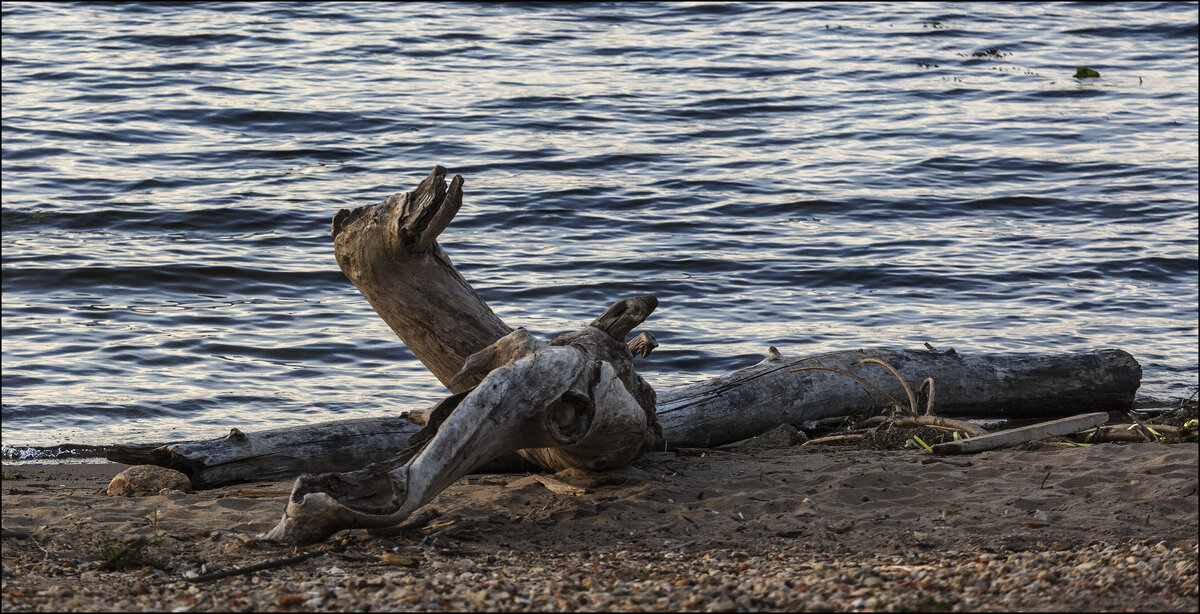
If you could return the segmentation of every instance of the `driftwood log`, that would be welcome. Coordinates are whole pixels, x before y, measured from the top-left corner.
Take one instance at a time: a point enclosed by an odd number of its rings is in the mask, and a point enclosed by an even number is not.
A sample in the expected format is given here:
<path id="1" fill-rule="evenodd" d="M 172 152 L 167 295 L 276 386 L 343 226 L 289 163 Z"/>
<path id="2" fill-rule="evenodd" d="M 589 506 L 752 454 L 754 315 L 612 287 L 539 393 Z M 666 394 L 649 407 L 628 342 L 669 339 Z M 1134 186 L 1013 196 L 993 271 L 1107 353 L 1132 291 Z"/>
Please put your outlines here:
<path id="1" fill-rule="evenodd" d="M 170 445 L 152 450 L 126 448 L 108 456 L 115 461 L 164 463 L 190 474 L 196 487 L 314 472 L 297 479 L 283 519 L 266 537 L 295 544 L 315 542 L 341 529 L 390 526 L 398 523 L 460 476 L 512 453 L 543 469 L 609 469 L 626 465 L 654 446 L 715 446 L 756 435 L 778 425 L 851 414 L 882 402 L 875 393 L 835 372 L 790 370 L 804 366 L 831 367 L 856 374 L 890 394 L 902 394 L 900 386 L 884 368 L 860 364 L 861 358 L 879 358 L 893 365 L 906 382 L 936 378 L 938 415 L 964 417 L 1054 417 L 1088 411 L 1129 410 L 1142 373 L 1133 356 L 1119 350 L 1044 356 L 963 356 L 951 350 L 854 350 L 790 359 L 774 351 L 760 363 L 724 376 L 657 394 L 633 368 L 634 355 L 645 357 L 657 344 L 647 332 L 627 342 L 625 337 L 654 311 L 658 301 L 651 295 L 618 300 L 589 325 L 546 342 L 502 322 L 458 272 L 435 240 L 462 205 L 462 176 L 446 183 L 446 170 L 439 166 L 412 192 L 392 196 L 380 204 L 339 211 L 332 224 L 338 265 L 385 321 L 452 394 L 425 415 L 428 422 L 422 429 L 404 417 L 356 420 L 248 435 L 235 431 L 221 440 Z"/>
<path id="2" fill-rule="evenodd" d="M 720 446 L 754 436 L 785 422 L 802 429 L 803 423 L 829 417 L 852 415 L 885 403 L 883 397 L 839 374 L 820 371 L 788 372 L 802 366 L 840 366 L 899 398 L 904 394 L 897 381 L 884 368 L 857 364 L 864 357 L 881 358 L 894 365 L 909 383 L 933 376 L 938 383 L 938 416 L 966 418 L 1057 418 L 1090 411 L 1128 411 L 1140 379 L 1140 369 L 1133 357 L 1119 350 L 1053 355 L 966 355 L 913 350 L 854 350 L 796 358 L 770 357 L 755 365 L 708 380 L 659 392 L 657 408 L 665 449 Z M 108 459 L 130 464 L 154 464 L 174 468 L 189 475 L 195 488 L 210 488 L 248 481 L 286 479 L 308 472 L 345 471 L 389 458 L 423 427 L 405 415 L 335 421 L 303 426 L 243 433 L 235 429 L 228 436 L 212 440 L 176 443 L 160 446 L 115 446 Z M 479 472 L 498 473 L 529 470 L 536 467 L 514 455 L 503 455 L 477 468 Z"/>

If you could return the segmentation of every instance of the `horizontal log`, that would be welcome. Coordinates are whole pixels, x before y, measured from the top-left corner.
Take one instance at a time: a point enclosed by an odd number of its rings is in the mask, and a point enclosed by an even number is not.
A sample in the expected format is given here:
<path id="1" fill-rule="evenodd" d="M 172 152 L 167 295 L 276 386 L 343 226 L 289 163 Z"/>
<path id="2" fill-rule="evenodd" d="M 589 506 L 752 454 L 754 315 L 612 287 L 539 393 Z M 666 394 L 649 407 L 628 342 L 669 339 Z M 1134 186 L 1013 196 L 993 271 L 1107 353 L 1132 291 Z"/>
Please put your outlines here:
<path id="1" fill-rule="evenodd" d="M 136 446 L 118 446 L 106 456 L 110 460 L 130 464 L 153 464 L 169 467 L 187 474 L 197 489 L 247 481 L 287 479 L 303 472 L 320 472 L 335 471 L 348 466 L 359 467 L 365 464 L 362 455 L 389 457 L 403 447 L 403 443 L 421 428 L 404 417 L 341 420 L 306 426 L 273 429 L 246 434 L 235 428 L 226 436 L 218 439 L 175 443 L 150 449 Z"/>
<path id="2" fill-rule="evenodd" d="M 1088 411 L 1125 411 L 1130 409 L 1142 373 L 1134 357 L 1120 350 L 1051 355 L 967 355 L 945 352 L 877 349 L 840 352 L 790 359 L 776 354 L 751 367 L 698 383 L 667 390 L 658 395 L 658 413 L 667 447 L 712 447 L 752 437 L 786 422 L 800 428 L 805 421 L 855 414 L 884 401 L 881 395 L 841 374 L 815 370 L 788 372 L 800 366 L 829 366 L 852 372 L 900 399 L 905 397 L 899 383 L 882 366 L 858 364 L 862 358 L 875 357 L 891 363 L 910 384 L 931 376 L 937 381 L 936 415 L 972 418 L 1053 418 Z M 354 419 L 226 436 L 215 440 L 174 443 L 160 447 L 116 446 L 107 459 L 130 464 L 155 464 L 180 470 L 191 478 L 196 489 L 250 481 L 285 479 L 302 473 L 347 471 L 387 459 L 400 450 L 421 427 L 403 416 Z M 511 454 L 479 467 L 478 472 L 529 471 L 533 466 Z"/>
<path id="3" fill-rule="evenodd" d="M 853 414 L 886 403 L 882 395 L 844 375 L 822 370 L 789 371 L 799 367 L 815 366 L 832 367 L 858 376 L 898 399 L 907 398 L 898 381 L 883 366 L 859 364 L 862 359 L 878 358 L 892 365 L 912 388 L 927 377 L 936 380 L 937 400 L 934 411 L 937 416 L 965 418 L 1054 418 L 1089 411 L 1129 411 L 1141 379 L 1141 367 L 1127 351 L 1109 349 L 1077 354 L 1031 355 L 1002 354 L 972 355 L 924 350 L 860 349 L 791 359 L 773 354 L 754 366 L 702 382 L 659 392 L 657 408 L 664 439 L 671 445 L 683 447 L 712 447 L 754 436 L 785 422 L 800 427 L 803 422 Z"/>
<path id="4" fill-rule="evenodd" d="M 388 459 L 404 448 L 410 437 L 423 428 L 402 414 L 398 416 L 342 420 L 244 433 L 235 428 L 230 435 L 216 439 L 174 443 L 158 446 L 116 445 L 105 455 L 108 460 L 129 464 L 151 464 L 172 468 L 187 474 L 196 489 L 213 488 L 242 482 L 284 480 L 309 472 L 321 473 L 345 471 Z M 535 470 L 534 466 L 514 455 L 505 455 L 479 468 L 480 473 L 503 473 Z"/>

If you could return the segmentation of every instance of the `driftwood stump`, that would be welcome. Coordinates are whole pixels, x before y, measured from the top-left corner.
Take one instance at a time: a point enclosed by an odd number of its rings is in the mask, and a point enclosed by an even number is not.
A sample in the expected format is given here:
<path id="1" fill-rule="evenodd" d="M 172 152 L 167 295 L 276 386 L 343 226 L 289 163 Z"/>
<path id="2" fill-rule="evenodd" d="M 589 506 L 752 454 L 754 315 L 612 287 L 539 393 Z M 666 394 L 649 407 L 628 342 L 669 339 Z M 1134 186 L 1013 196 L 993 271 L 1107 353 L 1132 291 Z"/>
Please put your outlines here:
<path id="1" fill-rule="evenodd" d="M 851 414 L 882 402 L 871 390 L 828 371 L 791 372 L 800 367 L 821 366 L 853 371 L 885 394 L 901 394 L 890 372 L 862 369 L 862 358 L 886 359 L 907 383 L 932 377 L 938 380 L 938 415 L 964 417 L 1055 417 L 1079 411 L 1129 410 L 1142 373 L 1135 359 L 1120 350 L 1048 356 L 963 356 L 951 351 L 873 349 L 790 358 L 775 351 L 758 364 L 711 380 L 667 391 L 659 398 L 633 367 L 634 355 L 645 357 L 658 344 L 648 331 L 627 342 L 625 338 L 657 308 L 655 296 L 634 296 L 617 301 L 586 327 L 545 342 L 503 323 L 458 272 L 435 240 L 462 206 L 462 176 L 446 181 L 446 170 L 439 166 L 411 192 L 393 196 L 379 204 L 338 211 L 332 226 L 338 265 L 395 333 L 452 393 L 423 416 L 424 429 L 402 417 L 354 420 L 247 435 L 237 431 L 218 441 L 173 444 L 151 450 L 124 448 L 109 456 L 112 460 L 151 462 L 181 469 L 200 487 L 318 470 L 297 479 L 283 518 L 265 538 L 295 544 L 312 543 L 343 529 L 397 525 L 459 477 L 510 453 L 551 472 L 564 469 L 605 470 L 628 465 L 653 446 L 715 446 L 756 435 L 780 424 Z"/>
<path id="2" fill-rule="evenodd" d="M 633 353 L 624 338 L 658 306 L 653 296 L 630 297 L 617 302 L 586 327 L 544 343 L 522 329 L 512 330 L 499 319 L 456 270 L 435 240 L 461 206 L 461 175 L 445 184 L 445 169 L 439 166 L 413 192 L 394 196 L 377 205 L 339 211 L 332 222 L 336 257 L 343 271 L 417 357 L 454 393 L 433 410 L 424 429 L 411 438 L 406 449 L 395 457 L 358 471 L 303 476 L 297 480 L 282 520 L 265 538 L 295 544 L 316 542 L 341 529 L 391 526 L 400 522 L 463 474 L 510 451 L 547 470 L 602 470 L 625 466 L 661 440 L 653 389 L 633 370 Z M 634 347 L 648 354 L 653 338 L 639 337 Z"/>

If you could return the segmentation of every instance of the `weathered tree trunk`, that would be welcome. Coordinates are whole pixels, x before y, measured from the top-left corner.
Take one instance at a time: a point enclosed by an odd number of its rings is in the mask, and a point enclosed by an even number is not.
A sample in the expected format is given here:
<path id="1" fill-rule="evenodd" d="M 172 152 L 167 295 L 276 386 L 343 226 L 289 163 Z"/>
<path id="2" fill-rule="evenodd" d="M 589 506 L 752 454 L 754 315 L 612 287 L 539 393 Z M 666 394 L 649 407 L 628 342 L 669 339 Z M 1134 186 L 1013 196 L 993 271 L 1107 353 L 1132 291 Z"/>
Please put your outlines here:
<path id="1" fill-rule="evenodd" d="M 469 357 L 453 382 L 483 374 L 479 384 L 442 402 L 431 413 L 428 426 L 409 440 L 406 449 L 391 459 L 356 471 L 303 476 L 296 481 L 282 520 L 264 539 L 296 544 L 316 542 L 341 529 L 384 527 L 399 523 L 462 475 L 505 453 L 513 452 L 542 468 L 556 471 L 570 468 L 601 470 L 626 466 L 659 441 L 652 403 L 646 408 L 633 393 L 632 353 L 623 343 L 626 334 L 652 311 L 656 302 L 651 296 L 622 300 L 582 331 L 561 336 L 550 345 L 539 341 L 520 328 Z"/>
<path id="2" fill-rule="evenodd" d="M 841 374 L 817 370 L 790 372 L 799 367 L 816 366 L 831 367 L 857 375 L 901 400 L 905 395 L 898 381 L 882 366 L 859 364 L 863 358 L 879 358 L 892 365 L 911 387 L 930 376 L 937 384 L 936 414 L 945 417 L 986 418 L 1051 418 L 1091 411 L 1124 411 L 1130 409 L 1141 377 L 1141 368 L 1129 353 L 1113 349 L 1077 354 L 1043 355 L 964 355 L 951 351 L 871 349 L 834 352 L 796 359 L 771 355 L 755 366 L 706 381 L 665 391 L 659 395 L 658 414 L 665 440 L 678 447 L 707 447 L 751 437 L 782 423 L 798 425 L 805 421 L 851 414 L 884 402 L 881 396 Z"/>
<path id="3" fill-rule="evenodd" d="M 544 344 L 522 329 L 514 331 L 501 322 L 454 268 L 435 240 L 461 206 L 462 177 L 456 175 L 447 189 L 444 168 L 439 166 L 411 193 L 390 197 L 383 204 L 339 211 L 332 224 L 337 259 L 342 270 L 410 349 L 454 394 L 431 412 L 428 426 L 409 439 L 406 449 L 395 457 L 354 472 L 302 476 L 295 485 L 283 518 L 264 538 L 296 544 L 317 541 L 343 528 L 387 526 L 398 523 L 460 476 L 505 453 L 513 452 L 542 468 L 601 470 L 627 465 L 660 440 L 653 389 L 632 369 L 633 355 L 624 338 L 658 306 L 652 295 L 619 300 L 588 326 Z M 635 346 L 644 353 L 650 349 L 643 339 Z"/>
<path id="4" fill-rule="evenodd" d="M 646 414 L 621 381 L 617 370 L 607 361 L 596 360 L 585 343 L 554 347 L 538 343 L 522 328 L 496 342 L 496 346 L 514 345 L 533 349 L 529 353 L 494 368 L 470 392 L 453 395 L 435 409 L 431 424 L 396 457 L 357 471 L 303 476 L 295 484 L 282 521 L 264 538 L 298 545 L 321 540 L 341 529 L 386 527 L 397 524 L 456 480 L 478 466 L 502 454 L 515 451 L 546 469 L 582 468 L 599 470 L 627 465 L 654 442 L 646 427 Z M 598 328 L 591 336 L 605 335 Z"/>
<path id="5" fill-rule="evenodd" d="M 463 178 L 455 176 L 447 188 L 444 168 L 438 167 L 412 192 L 390 197 L 381 204 L 339 211 L 332 221 L 336 258 L 342 270 L 413 353 L 454 393 L 431 412 L 428 426 L 408 437 L 406 430 L 358 423 L 341 435 L 320 434 L 316 449 L 304 453 L 327 455 L 315 468 L 344 467 L 341 459 L 365 465 L 370 457 L 361 442 L 395 455 L 358 471 L 302 476 L 295 485 L 284 516 L 266 538 L 299 544 L 319 540 L 343 528 L 388 526 L 399 522 L 460 476 L 510 451 L 545 469 L 611 469 L 627 464 L 665 439 L 678 446 L 716 445 L 756 435 L 777 425 L 851 413 L 880 402 L 860 386 L 829 372 L 789 373 L 791 367 L 814 365 L 833 367 L 875 380 L 883 390 L 901 390 L 885 371 L 870 376 L 857 361 L 872 355 L 893 363 L 906 380 L 938 379 L 938 410 L 942 415 L 1029 414 L 1082 399 L 1093 409 L 1126 409 L 1140 380 L 1140 369 L 1130 356 L 1118 350 L 1056 357 L 962 357 L 950 352 L 887 350 L 840 352 L 791 361 L 774 353 L 760 364 L 707 382 L 675 389 L 658 404 L 654 390 L 633 369 L 634 352 L 644 356 L 656 345 L 652 335 L 641 335 L 627 345 L 624 338 L 654 310 L 658 301 L 650 295 L 619 300 L 588 326 L 545 343 L 502 322 L 456 270 L 435 240 L 461 206 Z M 268 456 L 245 436 L 234 432 L 222 443 L 226 459 L 229 448 L 251 446 L 250 456 Z M 179 460 L 178 450 L 155 452 L 196 471 L 195 459 Z M 330 447 L 348 446 L 356 438 L 352 453 L 332 452 Z M 209 481 L 229 480 L 229 471 Z"/>
<path id="6" fill-rule="evenodd" d="M 663 391 L 658 396 L 658 415 L 666 447 L 713 447 L 751 437 L 785 422 L 800 428 L 805 421 L 857 413 L 884 402 L 881 396 L 847 377 L 824 371 L 789 372 L 801 366 L 833 366 L 855 374 L 899 398 L 904 395 L 897 381 L 881 366 L 856 364 L 864 357 L 882 358 L 896 367 L 909 383 L 933 376 L 938 386 L 936 414 L 948 417 L 987 418 L 1056 418 L 1091 411 L 1128 411 L 1140 380 L 1140 367 L 1131 355 L 1119 350 L 1047 355 L 966 355 L 913 350 L 872 349 L 844 351 L 798 358 L 769 357 L 756 365 L 708 380 Z M 241 434 L 213 440 L 177 443 L 159 447 L 117 446 L 108 459 L 129 464 L 149 463 L 175 468 L 188 475 L 197 489 L 247 481 L 288 478 L 307 472 L 345 471 L 389 458 L 422 428 L 404 415 L 348 420 Z M 478 469 L 484 472 L 524 471 L 533 466 L 515 456 L 504 455 Z"/>

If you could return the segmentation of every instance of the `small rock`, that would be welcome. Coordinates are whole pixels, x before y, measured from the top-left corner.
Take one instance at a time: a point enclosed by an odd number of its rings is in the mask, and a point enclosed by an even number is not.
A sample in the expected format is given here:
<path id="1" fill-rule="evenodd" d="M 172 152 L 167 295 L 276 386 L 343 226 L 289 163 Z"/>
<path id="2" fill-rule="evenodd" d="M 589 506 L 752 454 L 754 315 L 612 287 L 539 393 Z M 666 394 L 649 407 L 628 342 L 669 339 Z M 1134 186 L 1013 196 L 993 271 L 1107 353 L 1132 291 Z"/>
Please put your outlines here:
<path id="1" fill-rule="evenodd" d="M 842 521 L 836 521 L 829 524 L 828 527 L 829 531 L 834 533 L 841 534 L 846 532 L 853 528 L 854 522 L 850 520 L 844 520 Z"/>
<path id="2" fill-rule="evenodd" d="M 126 469 L 112 479 L 106 491 L 108 496 L 132 496 L 158 494 L 165 489 L 188 492 L 192 491 L 190 482 L 186 475 L 176 470 L 152 465 L 137 465 Z"/>
<path id="3" fill-rule="evenodd" d="M 306 598 L 300 595 L 284 594 L 280 594 L 277 598 L 277 602 L 280 607 L 294 607 L 302 605 Z"/>
<path id="4" fill-rule="evenodd" d="M 739 446 L 744 449 L 781 447 L 789 447 L 808 440 L 805 434 L 790 424 L 782 424 L 768 431 L 750 439 Z"/>
<path id="5" fill-rule="evenodd" d="M 409 556 L 405 556 L 389 553 L 383 553 L 381 556 L 382 561 L 388 565 L 415 568 L 419 566 L 419 562 L 416 558 Z"/>
<path id="6" fill-rule="evenodd" d="M 722 596 L 714 602 L 710 604 L 706 611 L 717 612 L 735 611 L 738 609 L 737 604 L 734 600 L 726 596 Z"/>
<path id="7" fill-rule="evenodd" d="M 553 477 L 558 480 L 575 487 L 586 489 L 604 486 L 625 484 L 636 478 L 628 474 L 619 472 L 591 472 L 572 468 L 555 473 Z"/>

